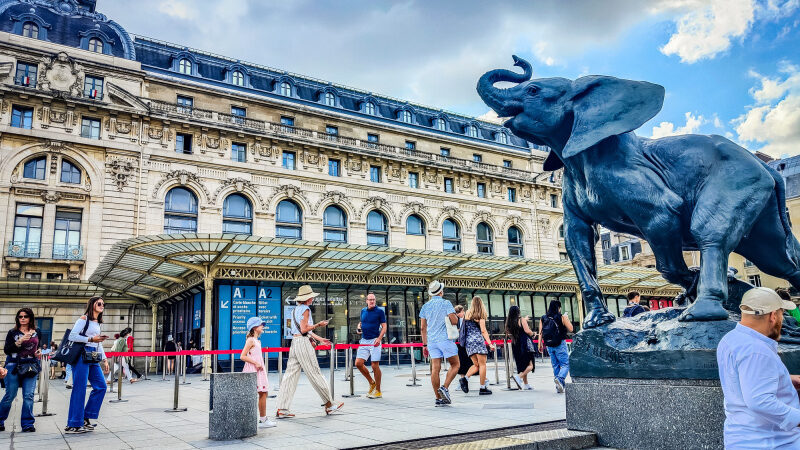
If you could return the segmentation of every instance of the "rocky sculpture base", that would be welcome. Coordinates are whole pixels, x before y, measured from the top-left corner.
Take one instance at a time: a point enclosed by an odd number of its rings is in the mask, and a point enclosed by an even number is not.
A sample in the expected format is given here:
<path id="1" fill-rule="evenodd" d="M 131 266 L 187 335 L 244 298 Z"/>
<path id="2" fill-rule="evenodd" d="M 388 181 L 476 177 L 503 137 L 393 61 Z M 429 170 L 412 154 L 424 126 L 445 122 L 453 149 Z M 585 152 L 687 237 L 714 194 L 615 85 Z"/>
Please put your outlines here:
<path id="1" fill-rule="evenodd" d="M 718 381 L 706 380 L 677 380 L 665 379 L 637 380 L 613 378 L 574 378 L 566 386 L 566 417 L 568 430 L 596 432 L 599 445 L 616 448 L 631 449 L 722 449 L 724 420 L 723 395 Z"/>

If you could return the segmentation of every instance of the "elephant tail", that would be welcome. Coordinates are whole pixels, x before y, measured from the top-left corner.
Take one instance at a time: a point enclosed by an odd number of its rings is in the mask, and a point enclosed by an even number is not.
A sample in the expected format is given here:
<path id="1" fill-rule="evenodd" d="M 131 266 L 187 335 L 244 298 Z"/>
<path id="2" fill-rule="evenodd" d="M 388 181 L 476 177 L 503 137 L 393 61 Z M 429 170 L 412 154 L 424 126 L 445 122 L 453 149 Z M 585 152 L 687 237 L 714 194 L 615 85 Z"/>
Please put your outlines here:
<path id="1" fill-rule="evenodd" d="M 786 191 L 784 179 L 775 169 L 762 161 L 763 165 L 774 179 L 775 183 L 775 190 L 779 216 L 786 235 L 786 253 L 790 260 L 793 261 L 796 267 L 800 268 L 800 244 L 794 236 L 792 231 L 792 227 L 786 204 Z"/>

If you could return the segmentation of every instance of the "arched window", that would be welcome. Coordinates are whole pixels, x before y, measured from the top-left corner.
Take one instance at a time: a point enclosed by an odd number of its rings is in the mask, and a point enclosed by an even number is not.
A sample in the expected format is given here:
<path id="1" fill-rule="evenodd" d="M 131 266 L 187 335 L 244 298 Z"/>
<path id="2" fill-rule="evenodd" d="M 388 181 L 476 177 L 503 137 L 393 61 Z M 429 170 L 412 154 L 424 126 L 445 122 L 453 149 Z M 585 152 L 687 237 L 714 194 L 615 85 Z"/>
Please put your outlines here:
<path id="1" fill-rule="evenodd" d="M 459 224 L 451 219 L 446 219 L 443 224 L 442 228 L 443 244 L 443 251 L 448 252 L 461 252 L 461 237 Z"/>
<path id="2" fill-rule="evenodd" d="M 442 130 L 442 131 L 446 130 L 446 125 L 445 120 L 441 118 L 438 118 L 434 120 L 434 127 L 438 130 Z"/>
<path id="3" fill-rule="evenodd" d="M 42 156 L 28 161 L 24 164 L 23 171 L 23 177 L 30 179 L 44 180 L 46 171 L 46 157 Z"/>
<path id="4" fill-rule="evenodd" d="M 522 234 L 520 230 L 517 227 L 513 226 L 508 229 L 508 240 L 509 256 L 514 257 L 524 257 Z"/>
<path id="5" fill-rule="evenodd" d="M 402 110 L 399 115 L 399 119 L 403 122 L 408 123 L 412 123 L 412 115 L 410 111 L 406 110 Z"/>
<path id="6" fill-rule="evenodd" d="M 38 25 L 33 22 L 28 21 L 23 24 L 22 31 L 22 36 L 31 38 L 38 39 L 39 35 L 39 29 Z"/>
<path id="7" fill-rule="evenodd" d="M 470 137 L 477 138 L 478 136 L 478 132 L 477 128 L 473 125 L 469 125 L 466 129 L 466 134 Z"/>
<path id="8" fill-rule="evenodd" d="M 367 243 L 371 245 L 388 246 L 388 224 L 385 215 L 379 211 L 373 210 L 368 214 L 367 221 Z"/>
<path id="9" fill-rule="evenodd" d="M 371 102 L 367 102 L 364 107 L 364 112 L 369 115 L 375 115 L 376 113 L 376 109 L 375 104 Z"/>
<path id="10" fill-rule="evenodd" d="M 81 170 L 77 166 L 66 160 L 62 159 L 61 170 L 61 175 L 60 179 L 62 183 L 81 184 Z"/>
<path id="11" fill-rule="evenodd" d="M 493 254 L 493 235 L 491 227 L 485 222 L 480 222 L 477 227 L 477 253 L 482 254 L 486 254 L 490 255 Z"/>
<path id="12" fill-rule="evenodd" d="M 94 37 L 96 38 L 90 38 L 88 44 L 88 50 L 94 52 L 99 53 L 103 53 L 103 41 L 99 38 Z"/>
<path id="13" fill-rule="evenodd" d="M 197 233 L 198 202 L 194 193 L 187 189 L 182 187 L 177 187 L 170 190 L 167 194 L 165 200 L 164 229 L 164 234 L 190 233 Z"/>
<path id="14" fill-rule="evenodd" d="M 413 214 L 408 217 L 406 227 L 406 234 L 411 235 L 425 235 L 425 227 L 423 219 L 417 215 Z"/>
<path id="15" fill-rule="evenodd" d="M 508 144 L 508 138 L 506 134 L 502 132 L 501 132 L 497 134 L 497 142 L 501 144 Z"/>
<path id="16" fill-rule="evenodd" d="M 334 242 L 347 243 L 347 220 L 345 212 L 339 207 L 334 205 L 330 205 L 325 209 L 323 217 L 323 228 L 324 234 L 323 238 L 324 242 Z"/>
<path id="17" fill-rule="evenodd" d="M 564 234 L 564 226 L 562 223 L 558 228 L 558 235 L 559 239 L 564 239 L 565 235 Z"/>
<path id="18" fill-rule="evenodd" d="M 233 72 L 232 77 L 232 81 L 234 85 L 239 86 L 244 86 L 244 76 L 242 72 L 237 70 Z"/>
<path id="19" fill-rule="evenodd" d="M 252 234 L 252 206 L 249 200 L 244 196 L 240 194 L 232 194 L 225 198 L 223 206 L 223 232 L 227 233 Z"/>
<path id="20" fill-rule="evenodd" d="M 330 106 L 335 106 L 335 96 L 334 94 L 330 92 L 326 92 L 324 95 L 324 101 L 325 105 Z"/>
<path id="21" fill-rule="evenodd" d="M 178 65 L 179 72 L 183 74 L 187 74 L 191 75 L 192 73 L 192 61 L 187 58 L 181 58 Z"/>
<path id="22" fill-rule="evenodd" d="M 292 87 L 290 83 L 285 81 L 280 83 L 280 94 L 284 96 L 290 97 L 292 94 Z"/>
<path id="23" fill-rule="evenodd" d="M 276 237 L 297 239 L 301 239 L 302 235 L 302 216 L 300 207 L 292 201 L 288 200 L 283 200 L 278 204 L 276 218 Z"/>

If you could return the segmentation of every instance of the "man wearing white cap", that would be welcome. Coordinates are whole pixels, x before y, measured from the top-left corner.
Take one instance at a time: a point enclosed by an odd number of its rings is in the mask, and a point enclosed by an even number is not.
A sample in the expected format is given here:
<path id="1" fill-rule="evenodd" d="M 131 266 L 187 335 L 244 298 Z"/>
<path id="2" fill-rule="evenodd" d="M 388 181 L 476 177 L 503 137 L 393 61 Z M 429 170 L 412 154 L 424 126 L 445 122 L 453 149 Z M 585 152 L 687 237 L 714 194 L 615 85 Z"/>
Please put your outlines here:
<path id="1" fill-rule="evenodd" d="M 445 321 L 457 326 L 458 321 L 453 304 L 442 297 L 444 288 L 444 284 L 439 281 L 434 281 L 429 284 L 428 292 L 431 298 L 428 302 L 424 304 L 419 313 L 421 334 L 423 345 L 423 352 L 425 356 L 430 355 L 432 365 L 431 372 L 431 381 L 436 397 L 435 406 L 443 406 L 451 403 L 449 391 L 449 385 L 457 374 L 459 367 L 458 350 L 456 344 L 449 339 Z M 450 365 L 444 384 L 440 387 L 440 376 L 441 358 L 447 359 Z"/>
<path id="2" fill-rule="evenodd" d="M 793 302 L 782 300 L 772 289 L 757 287 L 745 292 L 741 302 L 741 321 L 721 339 L 717 349 L 717 359 L 721 384 L 723 391 L 726 418 L 724 428 L 725 449 L 765 448 L 776 449 L 800 448 L 800 402 L 798 396 L 800 385 L 800 376 L 790 374 L 777 353 L 777 342 L 780 338 L 784 310 L 792 310 L 797 307 Z"/>

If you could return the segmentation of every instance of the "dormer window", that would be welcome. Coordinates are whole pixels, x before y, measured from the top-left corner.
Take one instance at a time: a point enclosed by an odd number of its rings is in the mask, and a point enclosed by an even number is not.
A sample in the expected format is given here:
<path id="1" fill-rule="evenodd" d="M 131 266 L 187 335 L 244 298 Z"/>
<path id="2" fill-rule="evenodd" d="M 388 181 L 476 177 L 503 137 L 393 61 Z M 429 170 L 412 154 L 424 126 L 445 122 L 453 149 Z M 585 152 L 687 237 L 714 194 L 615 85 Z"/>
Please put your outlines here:
<path id="1" fill-rule="evenodd" d="M 94 37 L 95 38 L 90 38 L 88 42 L 88 50 L 92 52 L 101 53 L 103 53 L 103 42 L 101 39 Z"/>
<path id="2" fill-rule="evenodd" d="M 438 118 L 434 120 L 434 127 L 438 130 L 445 131 L 446 129 L 446 125 L 445 120 L 441 118 Z"/>
<path id="3" fill-rule="evenodd" d="M 412 115 L 410 111 L 406 110 L 402 110 L 399 115 L 400 122 L 401 121 L 405 123 L 412 123 Z"/>
<path id="4" fill-rule="evenodd" d="M 192 63 L 188 58 L 184 58 L 179 61 L 178 67 L 178 71 L 183 74 L 191 75 L 192 71 Z"/>
<path id="5" fill-rule="evenodd" d="M 376 113 L 376 109 L 375 104 L 371 102 L 367 102 L 364 106 L 364 112 L 369 115 L 375 115 Z"/>
<path id="6" fill-rule="evenodd" d="M 292 94 L 292 87 L 290 83 L 285 81 L 280 83 L 280 95 L 287 96 L 285 97 L 290 97 Z"/>
<path id="7" fill-rule="evenodd" d="M 239 86 L 244 86 L 244 76 L 242 72 L 237 70 L 232 73 L 232 81 L 234 85 Z"/>
<path id="8" fill-rule="evenodd" d="M 501 132 L 497 134 L 497 142 L 501 144 L 508 144 L 508 138 L 506 134 L 502 132 Z"/>
<path id="9" fill-rule="evenodd" d="M 328 106 L 335 106 L 335 96 L 334 94 L 330 92 L 326 92 L 324 95 L 324 104 Z"/>
<path id="10" fill-rule="evenodd" d="M 24 22 L 22 29 L 22 36 L 37 39 L 39 38 L 39 29 L 38 25 L 33 22 Z"/>
<path id="11" fill-rule="evenodd" d="M 467 136 L 474 138 L 478 138 L 478 132 L 477 127 L 473 125 L 470 125 L 466 127 L 466 132 Z"/>

